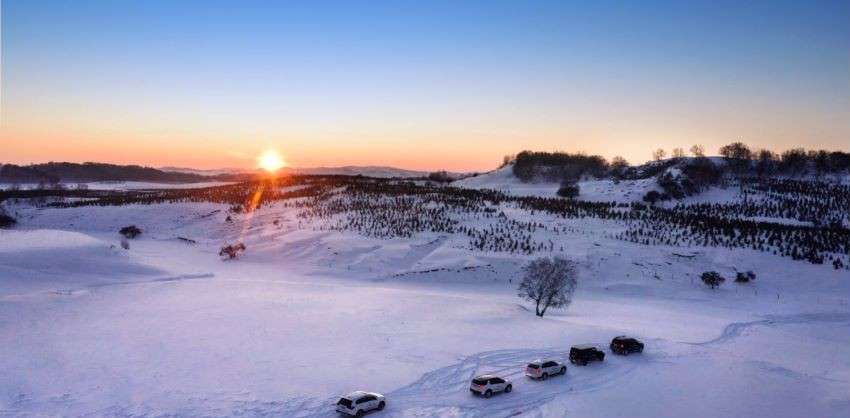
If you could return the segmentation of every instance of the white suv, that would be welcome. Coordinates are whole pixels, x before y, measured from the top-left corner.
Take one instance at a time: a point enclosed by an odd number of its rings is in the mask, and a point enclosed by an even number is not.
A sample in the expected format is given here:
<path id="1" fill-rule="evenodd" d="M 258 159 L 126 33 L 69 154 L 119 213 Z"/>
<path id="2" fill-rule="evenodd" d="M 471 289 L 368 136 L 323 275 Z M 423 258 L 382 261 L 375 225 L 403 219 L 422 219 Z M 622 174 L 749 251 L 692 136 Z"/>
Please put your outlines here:
<path id="1" fill-rule="evenodd" d="M 339 399 L 336 405 L 336 411 L 342 413 L 353 416 L 362 417 L 367 412 L 374 410 L 383 410 L 386 404 L 385 398 L 382 394 L 360 391 L 355 391 Z"/>
<path id="2" fill-rule="evenodd" d="M 473 379 L 471 383 L 470 390 L 473 394 L 483 395 L 486 398 L 490 398 L 494 393 L 501 392 L 510 393 L 512 390 L 512 385 L 510 381 L 500 377 L 492 375 L 481 375 Z"/>
<path id="3" fill-rule="evenodd" d="M 566 374 L 567 366 L 555 360 L 536 360 L 529 363 L 526 368 L 525 375 L 531 378 L 538 379 L 547 380 L 549 376 L 561 374 Z"/>

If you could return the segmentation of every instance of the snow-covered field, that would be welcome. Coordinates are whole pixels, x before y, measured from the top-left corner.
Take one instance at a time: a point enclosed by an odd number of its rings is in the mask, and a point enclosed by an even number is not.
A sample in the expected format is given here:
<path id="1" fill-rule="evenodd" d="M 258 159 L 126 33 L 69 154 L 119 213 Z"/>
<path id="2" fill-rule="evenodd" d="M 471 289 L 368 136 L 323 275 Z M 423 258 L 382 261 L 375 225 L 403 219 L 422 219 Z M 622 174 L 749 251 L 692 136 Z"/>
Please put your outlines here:
<path id="1" fill-rule="evenodd" d="M 538 318 L 515 294 L 525 256 L 471 251 L 462 236 L 424 232 L 412 238 L 379 239 L 304 225 L 294 209 L 278 203 L 226 221 L 227 206 L 207 202 L 52 209 L 12 206 L 20 223 L 14 230 L 0 230 L 0 416 L 241 416 L 332 417 L 337 396 L 353 390 L 379 391 L 387 396 L 388 407 L 374 416 L 415 417 L 537 417 L 684 416 L 845 417 L 850 409 L 850 282 L 847 271 L 743 249 L 647 246 L 605 238 L 610 225 L 596 220 L 561 220 L 571 233 L 559 235 L 557 252 L 580 263 L 579 289 L 570 308 Z M 565 358 L 572 344 L 595 343 L 606 349 L 611 337 L 630 334 L 646 342 L 645 353 L 626 357 L 607 355 L 604 363 L 569 368 L 567 375 L 544 382 L 528 381 L 522 374 L 525 362 L 541 357 Z M 513 378 L 515 391 L 485 400 L 468 394 L 469 378 L 488 371 Z M 727 283 L 713 292 L 699 281 L 699 273 L 714 269 L 728 277 L 736 271 L 754 270 L 759 276 L 752 284 Z M 248 249 L 241 259 L 225 262 L 216 256 L 223 243 L 243 241 Z M 145 232 L 122 250 L 116 230 L 133 223 Z M 623 195 L 612 184 L 582 185 L 593 196 Z M 465 186 L 493 188 L 493 176 L 464 179 Z M 517 194 L 536 193 L 517 189 L 506 176 L 503 187 Z M 557 222 L 538 213 L 539 222 Z"/>

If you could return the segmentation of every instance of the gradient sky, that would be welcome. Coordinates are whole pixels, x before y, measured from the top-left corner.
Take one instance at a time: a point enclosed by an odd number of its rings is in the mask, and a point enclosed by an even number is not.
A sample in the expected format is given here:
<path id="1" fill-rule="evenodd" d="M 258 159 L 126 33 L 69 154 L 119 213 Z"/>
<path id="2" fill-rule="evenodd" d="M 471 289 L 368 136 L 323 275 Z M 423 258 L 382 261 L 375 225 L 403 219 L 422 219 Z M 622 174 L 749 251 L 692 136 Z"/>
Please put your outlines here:
<path id="1" fill-rule="evenodd" d="M 0 162 L 96 161 L 205 168 L 254 166 L 254 156 L 269 147 L 278 149 L 292 166 L 390 165 L 416 169 L 484 170 L 495 167 L 503 156 L 525 149 L 583 151 L 610 157 L 621 154 L 634 164 L 649 159 L 654 148 L 688 147 L 699 142 L 711 152 L 734 139 L 780 151 L 794 146 L 850 150 L 850 1 L 664 1 L 652 2 L 394 1 L 82 1 L 2 0 L 2 116 Z"/>

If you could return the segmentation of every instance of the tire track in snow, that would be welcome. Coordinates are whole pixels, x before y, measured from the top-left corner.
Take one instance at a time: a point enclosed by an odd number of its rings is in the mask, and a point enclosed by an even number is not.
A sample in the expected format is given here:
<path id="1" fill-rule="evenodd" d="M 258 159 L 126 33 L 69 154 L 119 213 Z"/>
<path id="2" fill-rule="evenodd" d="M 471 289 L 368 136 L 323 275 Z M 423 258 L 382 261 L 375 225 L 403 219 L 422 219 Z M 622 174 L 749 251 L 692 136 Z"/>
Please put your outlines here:
<path id="1" fill-rule="evenodd" d="M 785 315 L 766 315 L 764 319 L 746 322 L 734 322 L 727 325 L 718 337 L 707 341 L 693 343 L 693 342 L 686 343 L 692 345 L 703 346 L 727 342 L 741 336 L 747 329 L 759 326 L 769 326 L 814 323 L 831 323 L 850 322 L 850 314 L 846 313 L 803 313 L 805 314 Z"/>

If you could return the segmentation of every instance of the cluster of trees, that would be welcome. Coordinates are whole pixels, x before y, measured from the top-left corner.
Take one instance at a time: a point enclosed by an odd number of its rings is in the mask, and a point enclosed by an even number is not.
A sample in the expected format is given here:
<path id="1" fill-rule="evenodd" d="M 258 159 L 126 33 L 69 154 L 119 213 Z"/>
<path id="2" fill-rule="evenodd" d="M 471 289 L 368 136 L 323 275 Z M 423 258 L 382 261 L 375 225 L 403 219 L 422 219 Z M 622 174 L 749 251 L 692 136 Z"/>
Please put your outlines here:
<path id="1" fill-rule="evenodd" d="M 776 174 L 792 175 L 813 174 L 819 175 L 831 173 L 845 173 L 850 171 L 850 153 L 839 151 L 817 150 L 807 150 L 803 148 L 795 148 L 779 153 L 766 149 L 753 149 L 741 142 L 734 142 L 720 147 L 718 153 L 726 162 L 726 169 L 737 175 L 746 176 L 752 175 L 765 176 Z M 700 145 L 693 145 L 690 150 L 693 157 L 698 158 L 705 158 L 705 149 Z M 653 160 L 659 162 L 665 160 L 667 153 L 662 149 L 653 150 Z M 685 155 L 683 148 L 674 148 L 672 154 L 672 160 L 684 159 Z"/>
<path id="2" fill-rule="evenodd" d="M 752 179 L 744 182 L 742 194 L 748 197 L 744 201 L 676 205 L 676 211 L 711 217 L 732 219 L 737 218 L 766 218 L 789 219 L 811 224 L 818 227 L 835 228 L 839 229 L 850 223 L 850 185 L 813 181 L 804 181 L 789 179 Z"/>
<path id="3" fill-rule="evenodd" d="M 563 229 L 554 222 L 558 219 L 597 219 L 620 223 L 625 229 L 611 237 L 647 245 L 704 246 L 754 249 L 800 260 L 850 269 L 850 230 L 846 227 L 850 188 L 823 182 L 771 179 L 767 181 L 754 179 L 745 183 L 747 193 L 764 195 L 741 203 L 679 205 L 669 208 L 652 207 L 637 203 L 591 202 L 553 197 L 511 196 L 497 191 L 438 186 L 404 181 L 341 176 L 306 176 L 291 178 L 282 183 L 250 182 L 204 189 L 125 192 L 78 190 L 38 191 L 32 190 L 0 191 L 0 199 L 46 196 L 79 197 L 69 201 L 48 203 L 52 206 L 147 204 L 190 201 L 222 203 L 234 207 L 233 216 L 273 203 L 297 208 L 300 226 L 355 232 L 367 236 L 382 238 L 409 237 L 424 231 L 468 236 L 469 248 L 477 251 L 531 254 L 559 251 L 554 242 Z M 740 219 L 744 216 L 803 219 L 833 219 L 827 224 L 797 225 Z M 552 222 L 529 221 L 526 215 L 547 214 Z M 520 213 L 509 217 L 506 213 Z"/>
<path id="4" fill-rule="evenodd" d="M 779 154 L 767 149 L 753 150 L 743 143 L 737 142 L 720 147 L 719 153 L 726 160 L 733 171 L 739 174 L 756 174 L 760 176 L 765 176 L 777 173 L 796 175 L 811 173 L 818 175 L 846 172 L 850 169 L 850 153 L 838 151 L 816 150 L 806 150 L 802 148 L 791 149 Z"/>
<path id="5" fill-rule="evenodd" d="M 513 170 L 514 175 L 522 181 L 527 182 L 536 180 L 557 181 L 575 181 L 584 175 L 603 176 L 608 174 L 609 165 L 605 158 L 597 155 L 573 154 L 561 152 L 541 152 L 523 151 L 515 156 Z"/>
<path id="6" fill-rule="evenodd" d="M 703 283 L 713 289 L 715 289 L 724 283 L 727 280 L 721 274 L 715 271 L 706 271 L 701 274 L 700 278 Z M 756 274 L 752 271 L 745 272 L 736 272 L 735 283 L 748 283 L 756 279 Z"/>
<path id="7" fill-rule="evenodd" d="M 627 224 L 629 229 L 616 235 L 617 238 L 645 245 L 694 246 L 736 248 L 748 248 L 817 264 L 831 264 L 835 269 L 850 268 L 850 230 L 842 228 L 805 226 L 718 217 L 692 210 L 688 211 L 660 208 L 649 208 L 640 216 L 633 217 Z"/>

